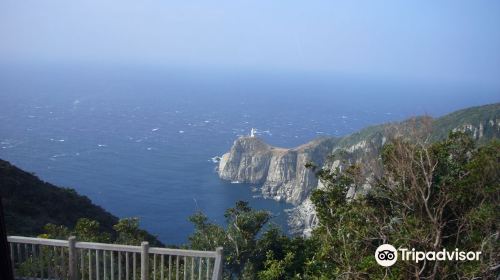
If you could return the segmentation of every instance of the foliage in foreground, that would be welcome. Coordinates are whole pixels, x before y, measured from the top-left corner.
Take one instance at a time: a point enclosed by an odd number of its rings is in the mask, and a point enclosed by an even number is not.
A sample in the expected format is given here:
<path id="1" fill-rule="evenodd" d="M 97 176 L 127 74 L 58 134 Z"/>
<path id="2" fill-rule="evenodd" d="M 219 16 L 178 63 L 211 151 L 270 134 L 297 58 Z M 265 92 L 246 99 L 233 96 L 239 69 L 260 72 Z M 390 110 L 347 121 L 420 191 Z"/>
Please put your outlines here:
<path id="1" fill-rule="evenodd" d="M 73 229 L 61 225 L 47 224 L 44 228 L 44 233 L 38 237 L 53 239 L 67 239 L 71 236 L 75 236 L 78 241 L 106 243 L 112 243 L 139 246 L 142 241 L 148 241 L 151 246 L 162 246 L 163 244 L 144 230 L 139 228 L 139 218 L 127 218 L 121 219 L 113 227 L 114 231 L 113 234 L 100 231 L 100 227 L 99 222 L 85 218 L 80 218 Z"/>

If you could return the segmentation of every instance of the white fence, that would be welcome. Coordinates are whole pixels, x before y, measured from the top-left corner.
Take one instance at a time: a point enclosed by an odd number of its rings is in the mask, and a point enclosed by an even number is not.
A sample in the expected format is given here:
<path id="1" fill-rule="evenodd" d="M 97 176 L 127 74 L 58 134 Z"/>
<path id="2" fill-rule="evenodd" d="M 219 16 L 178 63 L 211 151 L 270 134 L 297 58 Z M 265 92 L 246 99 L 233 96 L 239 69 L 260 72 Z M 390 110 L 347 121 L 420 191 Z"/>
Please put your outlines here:
<path id="1" fill-rule="evenodd" d="M 16 279 L 38 279 L 101 280 L 181 280 L 208 279 L 217 280 L 222 279 L 223 259 L 221 246 L 215 251 L 200 251 L 149 247 L 148 242 L 143 242 L 141 246 L 134 246 L 85 242 L 77 242 L 74 236 L 66 240 L 59 240 L 13 236 L 9 236 L 8 240 L 10 247 L 10 252 Z"/>

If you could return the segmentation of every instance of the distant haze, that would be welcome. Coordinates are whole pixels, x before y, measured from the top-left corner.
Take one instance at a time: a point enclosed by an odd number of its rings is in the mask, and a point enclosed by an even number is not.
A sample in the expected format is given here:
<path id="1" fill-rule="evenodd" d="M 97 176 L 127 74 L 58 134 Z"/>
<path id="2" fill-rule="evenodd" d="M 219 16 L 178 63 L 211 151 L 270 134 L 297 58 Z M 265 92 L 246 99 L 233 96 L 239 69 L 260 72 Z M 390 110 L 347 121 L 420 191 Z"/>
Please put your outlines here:
<path id="1" fill-rule="evenodd" d="M 2 0 L 0 4 L 0 63 L 11 63 L 98 64 L 153 65 L 163 67 L 179 67 L 227 70 L 284 71 L 347 75 L 389 80 L 486 86 L 496 90 L 500 88 L 500 1 L 481 0 L 467 1 L 456 0 L 434 1 L 249 1 L 159 1 L 103 0 L 73 1 L 61 0 Z"/>

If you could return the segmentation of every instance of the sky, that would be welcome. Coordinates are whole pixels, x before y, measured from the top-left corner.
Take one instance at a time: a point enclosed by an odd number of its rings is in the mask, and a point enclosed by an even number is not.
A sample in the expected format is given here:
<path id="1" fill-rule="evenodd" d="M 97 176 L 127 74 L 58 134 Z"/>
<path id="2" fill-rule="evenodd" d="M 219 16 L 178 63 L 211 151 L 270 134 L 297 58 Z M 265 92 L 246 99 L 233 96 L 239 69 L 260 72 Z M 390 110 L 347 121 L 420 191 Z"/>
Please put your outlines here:
<path id="1" fill-rule="evenodd" d="M 0 63 L 64 63 L 152 65 L 167 67 L 183 67 L 236 70 L 291 71 L 315 73 L 330 73 L 357 76 L 418 81 L 484 85 L 500 89 L 500 1 L 482 0 L 421 0 L 395 1 L 351 0 L 347 1 L 249 0 L 207 1 L 181 0 L 177 1 L 129 0 L 1 0 L 0 5 Z"/>

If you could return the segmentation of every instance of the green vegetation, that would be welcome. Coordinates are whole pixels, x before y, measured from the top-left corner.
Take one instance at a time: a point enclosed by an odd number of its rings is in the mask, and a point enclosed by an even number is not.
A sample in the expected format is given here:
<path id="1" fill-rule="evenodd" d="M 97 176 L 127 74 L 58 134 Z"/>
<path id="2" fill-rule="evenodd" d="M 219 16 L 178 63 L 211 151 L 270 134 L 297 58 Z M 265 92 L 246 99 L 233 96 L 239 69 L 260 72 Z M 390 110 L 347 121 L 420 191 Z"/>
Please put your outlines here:
<path id="1" fill-rule="evenodd" d="M 440 140 L 445 139 L 449 131 L 461 127 L 465 124 L 469 124 L 478 127 L 481 123 L 483 131 L 482 130 L 483 137 L 476 140 L 480 143 L 499 136 L 499 132 L 498 126 L 493 125 L 489 122 L 496 122 L 500 117 L 499 113 L 500 111 L 500 103 L 496 103 L 487 105 L 469 108 L 457 111 L 434 120 L 433 125 L 433 129 L 431 137 L 431 140 Z"/>
<path id="2" fill-rule="evenodd" d="M 164 245 L 144 230 L 140 229 L 138 218 L 128 218 L 120 219 L 113 227 L 113 232 L 111 233 L 99 231 L 100 225 L 98 221 L 93 220 L 86 218 L 80 218 L 73 229 L 60 225 L 48 224 L 44 226 L 44 233 L 38 237 L 53 239 L 67 239 L 71 236 L 75 236 L 77 240 L 81 241 L 107 243 L 112 243 L 130 245 L 140 245 L 142 241 L 149 241 L 152 246 L 162 246 Z"/>
<path id="3" fill-rule="evenodd" d="M 426 278 L 432 279 L 455 278 L 493 277 L 497 273 L 500 259 L 498 255 L 498 221 L 500 190 L 500 142 L 495 140 L 477 150 L 470 136 L 462 133 L 454 133 L 446 140 L 429 145 L 397 139 L 385 146 L 382 154 L 384 173 L 366 196 L 350 199 L 345 196 L 348 188 L 360 188 L 362 182 L 359 178 L 359 166 L 352 166 L 343 173 L 322 170 L 318 174 L 325 184 L 325 189 L 316 191 L 313 195 L 320 223 L 313 236 L 323 245 L 316 256 L 322 267 L 316 275 L 328 278 L 366 278 L 370 277 L 391 279 Z M 390 270 L 377 265 L 373 256 L 376 248 L 383 243 L 426 251 L 438 251 L 445 248 L 451 251 L 457 248 L 466 251 L 482 251 L 482 259 L 478 262 L 446 262 L 418 263 L 399 261 Z"/>
<path id="4" fill-rule="evenodd" d="M 207 217 L 201 213 L 194 214 L 190 219 L 195 224 L 195 233 L 189 237 L 189 248 L 203 250 L 212 250 L 219 246 L 224 246 L 225 264 L 225 273 L 229 279 L 236 277 L 247 279 L 257 279 L 255 275 L 260 275 L 264 279 L 274 279 L 269 277 L 275 275 L 292 277 L 294 274 L 302 274 L 303 262 L 306 258 L 304 254 L 306 240 L 299 238 L 291 239 L 285 236 L 278 228 L 270 226 L 263 234 L 259 235 L 270 218 L 270 213 L 263 211 L 257 211 L 250 208 L 247 202 L 239 201 L 234 208 L 227 209 L 225 215 L 227 224 L 226 228 L 208 222 Z"/>

